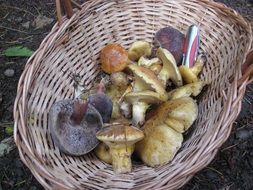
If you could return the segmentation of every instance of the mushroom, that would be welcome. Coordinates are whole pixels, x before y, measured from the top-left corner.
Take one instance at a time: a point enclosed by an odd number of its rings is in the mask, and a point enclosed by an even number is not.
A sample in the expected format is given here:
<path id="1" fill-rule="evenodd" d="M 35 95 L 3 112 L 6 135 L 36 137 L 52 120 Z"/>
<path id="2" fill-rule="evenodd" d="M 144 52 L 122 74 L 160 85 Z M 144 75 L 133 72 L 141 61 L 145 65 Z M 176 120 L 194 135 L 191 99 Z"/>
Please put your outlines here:
<path id="1" fill-rule="evenodd" d="M 62 100 L 53 104 L 49 112 L 49 127 L 52 138 L 56 146 L 63 152 L 71 155 L 78 156 L 83 155 L 91 151 L 97 146 L 99 142 L 96 138 L 97 131 L 101 128 L 103 124 L 102 119 L 98 111 L 91 105 L 78 100 Z"/>
<path id="2" fill-rule="evenodd" d="M 150 119 L 152 121 L 152 125 L 157 125 L 161 123 L 165 123 L 169 124 L 171 122 L 167 122 L 170 120 L 173 121 L 177 120 L 178 122 L 174 122 L 175 124 L 169 126 L 171 127 L 177 131 L 181 133 L 182 133 L 188 129 L 193 123 L 196 119 L 198 114 L 198 107 L 196 102 L 190 97 L 183 97 L 181 98 L 175 99 L 162 103 L 155 111 Z M 176 123 L 180 122 L 181 124 L 182 125 L 177 125 Z M 145 123 L 144 127 L 144 129 L 146 125 Z"/>
<path id="3" fill-rule="evenodd" d="M 179 68 L 180 73 L 183 79 L 186 84 L 194 83 L 198 81 L 199 81 L 198 76 L 200 72 L 201 72 L 206 61 L 206 57 L 203 55 L 199 55 L 197 59 L 192 68 L 190 68 L 185 65 L 181 65 Z"/>
<path id="4" fill-rule="evenodd" d="M 157 75 L 158 75 L 162 68 L 162 64 L 159 58 L 148 59 L 142 56 L 139 60 L 138 63 L 139 66 L 143 66 L 150 69 L 152 71 Z"/>
<path id="5" fill-rule="evenodd" d="M 114 73 L 111 75 L 113 75 L 111 79 L 112 84 L 108 86 L 108 87 L 106 90 L 106 94 L 110 97 L 111 97 L 113 103 L 112 118 L 112 119 L 116 119 L 121 117 L 121 115 L 122 109 L 121 109 L 123 97 L 130 89 L 132 89 L 130 85 L 128 87 L 128 83 L 127 76 L 125 76 L 125 73 L 119 74 L 121 73 Z M 128 106 L 126 108 L 126 104 L 124 104 L 124 109 L 126 114 L 129 114 L 129 110 L 126 110 Z M 127 79 L 127 83 L 126 81 Z"/>
<path id="6" fill-rule="evenodd" d="M 110 80 L 112 84 L 113 85 L 117 86 L 117 87 L 125 89 L 128 85 L 129 82 L 126 74 L 122 72 L 114 72 L 116 73 L 112 73 L 110 76 Z"/>
<path id="7" fill-rule="evenodd" d="M 133 43 L 130 47 L 128 51 L 128 56 L 130 60 L 134 61 L 138 61 L 141 56 L 150 56 L 151 54 L 151 47 L 149 43 L 144 41 L 137 41 Z"/>
<path id="8" fill-rule="evenodd" d="M 124 173 L 131 172 L 132 166 L 131 160 L 131 156 L 134 150 L 134 144 L 144 138 L 144 135 L 142 131 L 134 127 L 128 125 L 124 125 L 116 126 L 118 125 L 113 125 L 111 126 L 102 128 L 96 135 L 99 140 L 103 142 L 108 146 L 110 150 L 110 154 L 112 157 L 112 163 L 114 172 L 119 174 L 120 173 Z"/>
<path id="9" fill-rule="evenodd" d="M 159 94 L 155 92 L 148 90 L 144 91 L 136 92 L 131 92 L 125 95 L 125 100 L 130 103 L 132 104 L 132 124 L 135 126 L 139 126 L 144 124 L 145 120 L 145 116 L 146 112 L 150 105 L 151 104 L 157 103 L 157 104 L 162 102 L 164 101 L 163 97 Z"/>
<path id="10" fill-rule="evenodd" d="M 144 123 L 145 119 L 145 115 L 146 111 L 151 103 L 158 103 L 162 101 L 166 101 L 168 99 L 167 94 L 161 82 L 155 75 L 152 71 L 144 67 L 139 66 L 132 64 L 133 65 L 128 65 L 128 68 L 134 73 L 134 77 L 133 92 L 125 95 L 125 100 L 133 105 L 132 108 L 132 118 L 133 118 L 132 122 L 134 126 L 142 125 Z M 155 92 L 151 91 L 154 90 Z"/>
<path id="11" fill-rule="evenodd" d="M 203 88 L 207 83 L 203 81 L 201 81 L 197 82 L 191 83 L 175 89 L 168 93 L 169 99 L 174 99 L 184 97 L 191 96 L 191 95 L 195 97 L 198 95 L 199 95 Z"/>
<path id="12" fill-rule="evenodd" d="M 198 112 L 198 108 L 196 102 L 192 98 L 188 97 L 184 97 L 165 102 L 161 104 L 150 119 L 146 122 L 142 128 L 145 136 L 143 140 L 142 140 L 136 144 L 136 152 L 143 162 L 150 166 L 154 166 L 163 165 L 171 161 L 180 147 L 182 143 L 183 139 L 182 133 L 190 127 L 196 119 Z"/>
<path id="13" fill-rule="evenodd" d="M 99 143 L 99 144 L 94 150 L 96 156 L 101 160 L 109 164 L 112 164 L 112 158 L 109 151 L 109 147 L 104 143 Z"/>
<path id="14" fill-rule="evenodd" d="M 162 65 L 160 64 L 155 64 L 149 67 L 151 68 L 148 68 L 156 74 L 154 75 L 158 75 L 160 72 L 162 68 Z"/>
<path id="15" fill-rule="evenodd" d="M 159 45 L 161 47 L 171 52 L 175 59 L 177 64 L 180 65 L 183 57 L 183 52 L 185 37 L 185 35 L 178 30 L 174 28 L 170 27 L 166 27 L 161 29 L 155 34 L 155 40 Z"/>
<path id="16" fill-rule="evenodd" d="M 110 121 L 112 113 L 113 105 L 111 98 L 110 98 L 104 93 L 105 91 L 105 87 L 103 83 L 99 83 L 97 87 L 97 93 L 90 95 L 87 100 L 89 104 L 93 105 L 100 114 L 102 118 L 104 123 L 108 123 Z"/>
<path id="17" fill-rule="evenodd" d="M 159 58 L 156 58 L 148 59 L 143 56 L 139 59 L 138 64 L 139 66 L 143 66 L 149 68 L 153 65 L 156 64 L 161 64 L 161 62 Z"/>
<path id="18" fill-rule="evenodd" d="M 128 55 L 128 53 L 121 45 L 117 44 L 108 44 L 102 49 L 100 55 L 101 65 L 101 69 L 106 73 L 110 74 L 116 72 L 118 72 L 124 70 L 124 69 L 129 62 Z"/>
<path id="19" fill-rule="evenodd" d="M 182 78 L 177 66 L 176 62 L 172 54 L 167 50 L 162 48 L 158 48 L 157 53 L 157 57 L 161 60 L 162 60 L 163 65 L 162 69 L 159 74 L 158 77 L 158 78 L 162 80 L 164 86 L 166 86 L 168 80 L 171 79 L 173 83 L 177 86 L 181 86 L 183 85 L 182 80 Z"/>
<path id="20" fill-rule="evenodd" d="M 134 80 L 133 91 L 136 92 L 142 91 L 145 90 L 153 90 L 159 94 L 165 101 L 168 98 L 164 87 L 162 83 L 156 76 L 152 71 L 144 67 L 132 64 L 131 64 L 127 67 L 133 72 L 134 76 Z"/>
<path id="21" fill-rule="evenodd" d="M 144 129 L 144 132 L 145 138 L 141 141 L 136 144 L 136 148 L 135 151 L 142 161 L 149 166 L 153 167 L 162 165 L 166 164 L 173 159 L 175 155 L 181 146 L 183 141 L 183 135 L 181 134 L 169 127 L 165 124 L 161 124 L 154 127 L 148 131 Z"/>

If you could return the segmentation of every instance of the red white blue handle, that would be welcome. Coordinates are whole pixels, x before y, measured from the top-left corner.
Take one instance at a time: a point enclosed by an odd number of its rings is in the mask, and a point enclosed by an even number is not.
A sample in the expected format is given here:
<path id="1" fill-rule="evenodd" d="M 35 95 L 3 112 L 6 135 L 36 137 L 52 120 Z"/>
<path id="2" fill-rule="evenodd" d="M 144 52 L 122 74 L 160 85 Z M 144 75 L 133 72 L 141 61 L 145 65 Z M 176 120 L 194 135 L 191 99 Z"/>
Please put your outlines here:
<path id="1" fill-rule="evenodd" d="M 200 40 L 199 33 L 199 29 L 197 26 L 193 25 L 191 25 L 188 30 L 185 41 L 184 48 L 184 54 L 183 58 L 182 65 L 184 65 L 190 68 L 193 67 L 195 62 L 197 58 L 199 48 Z"/>

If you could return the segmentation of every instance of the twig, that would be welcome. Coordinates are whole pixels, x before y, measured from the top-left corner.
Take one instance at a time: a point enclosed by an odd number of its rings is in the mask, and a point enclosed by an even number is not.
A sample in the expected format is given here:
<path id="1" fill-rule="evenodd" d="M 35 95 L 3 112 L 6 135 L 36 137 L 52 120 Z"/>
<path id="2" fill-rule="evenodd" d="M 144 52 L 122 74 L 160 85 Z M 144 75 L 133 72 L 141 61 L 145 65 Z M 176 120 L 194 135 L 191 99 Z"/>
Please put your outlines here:
<path id="1" fill-rule="evenodd" d="M 22 8 L 16 7 L 11 6 L 3 5 L 4 7 L 14 9 L 28 13 L 34 16 L 35 17 L 37 16 L 35 15 L 29 11 L 21 9 Z"/>
<path id="2" fill-rule="evenodd" d="M 217 173 L 223 177 L 223 174 L 219 171 L 213 168 L 209 167 L 206 167 L 209 169 Z"/>
<path id="3" fill-rule="evenodd" d="M 14 125 L 14 123 L 12 122 L 2 122 L 1 124 L 0 122 L 0 126 L 10 125 Z"/>
<path id="4" fill-rule="evenodd" d="M 31 33 L 24 31 L 12 28 L 0 25 L 0 29 L 1 28 L 14 31 L 27 34 L 33 35 L 37 35 L 44 34 L 42 32 L 38 33 Z"/>
<path id="5" fill-rule="evenodd" d="M 8 27 L 7 27 L 0 25 L 0 29 L 1 28 L 14 31 L 22 33 L 29 34 L 28 32 L 19 30 L 17 29 L 12 28 Z"/>
<path id="6" fill-rule="evenodd" d="M 15 184 L 14 186 L 18 186 L 26 182 L 26 180 L 22 180 L 24 181 L 21 181 Z"/>
<path id="7" fill-rule="evenodd" d="M 236 143 L 238 144 L 235 144 L 231 146 L 225 148 L 220 151 L 222 152 L 226 150 L 230 149 L 238 145 L 240 143 Z"/>

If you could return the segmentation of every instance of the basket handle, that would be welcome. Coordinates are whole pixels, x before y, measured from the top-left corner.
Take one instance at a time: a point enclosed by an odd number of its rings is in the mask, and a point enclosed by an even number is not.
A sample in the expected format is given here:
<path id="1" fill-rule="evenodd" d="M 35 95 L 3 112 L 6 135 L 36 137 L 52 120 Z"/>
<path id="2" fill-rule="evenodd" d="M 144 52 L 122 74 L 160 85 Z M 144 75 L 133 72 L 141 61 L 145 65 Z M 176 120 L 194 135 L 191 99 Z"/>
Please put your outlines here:
<path id="1" fill-rule="evenodd" d="M 253 76 L 253 49 L 251 49 L 246 58 L 246 60 L 242 66 L 242 73 L 243 73 L 241 78 L 238 81 L 238 82 L 239 87 L 244 81 L 248 79 L 249 83 L 252 82 Z"/>
<path id="2" fill-rule="evenodd" d="M 80 5 L 74 0 L 55 0 L 56 2 L 56 12 L 58 23 L 60 26 L 62 23 L 62 7 L 64 11 L 67 16 L 67 18 L 71 18 L 73 15 L 74 14 L 72 4 L 76 6 L 77 8 L 81 9 L 81 5 Z"/>

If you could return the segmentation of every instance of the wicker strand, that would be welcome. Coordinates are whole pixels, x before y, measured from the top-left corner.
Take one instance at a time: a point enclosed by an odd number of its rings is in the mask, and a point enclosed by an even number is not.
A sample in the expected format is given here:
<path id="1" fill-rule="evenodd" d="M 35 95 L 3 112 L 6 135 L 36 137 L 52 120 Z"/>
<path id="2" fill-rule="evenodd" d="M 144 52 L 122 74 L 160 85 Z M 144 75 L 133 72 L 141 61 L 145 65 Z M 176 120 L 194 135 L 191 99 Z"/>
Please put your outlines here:
<path id="1" fill-rule="evenodd" d="M 29 168 L 38 181 L 47 189 L 167 189 L 175 189 L 182 186 L 197 172 L 210 163 L 220 147 L 230 135 L 233 123 L 241 109 L 241 102 L 252 73 L 252 53 L 247 57 L 251 47 L 253 38 L 250 24 L 241 17 L 238 13 L 222 4 L 206 0 L 158 0 L 154 1 L 148 0 L 106 0 L 98 0 L 86 1 L 83 5 L 79 6 L 80 10 L 74 9 L 71 18 L 61 15 L 61 0 L 56 0 L 58 22 L 43 41 L 38 49 L 28 61 L 18 83 L 17 95 L 14 108 L 14 118 L 15 122 L 14 137 L 21 159 Z M 206 64 L 200 77 L 210 83 L 204 94 L 198 99 L 199 117 L 188 133 L 180 150 L 172 161 L 166 165 L 152 168 L 139 163 L 133 163 L 133 172 L 122 175 L 115 175 L 111 166 L 98 160 L 93 153 L 80 157 L 72 157 L 61 153 L 54 144 L 48 129 L 48 110 L 54 102 L 73 96 L 73 82 L 70 75 L 74 73 L 81 76 L 86 89 L 91 88 L 96 77 L 100 74 L 99 55 L 101 49 L 108 43 L 117 42 L 127 48 L 136 40 L 145 40 L 153 44 L 155 32 L 166 26 L 173 26 L 184 33 L 191 24 L 200 26 L 201 42 L 200 50 L 206 52 L 208 64 Z"/>

